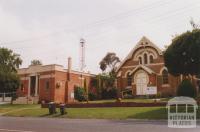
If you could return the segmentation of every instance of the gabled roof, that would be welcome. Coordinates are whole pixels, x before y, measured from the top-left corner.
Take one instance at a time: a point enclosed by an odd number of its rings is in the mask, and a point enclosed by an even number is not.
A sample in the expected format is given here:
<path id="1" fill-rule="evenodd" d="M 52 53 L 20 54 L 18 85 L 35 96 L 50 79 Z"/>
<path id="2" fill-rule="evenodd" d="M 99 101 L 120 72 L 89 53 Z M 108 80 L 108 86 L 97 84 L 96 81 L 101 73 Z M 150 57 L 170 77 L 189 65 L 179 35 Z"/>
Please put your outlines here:
<path id="1" fill-rule="evenodd" d="M 135 72 L 139 69 L 141 68 L 147 72 L 147 73 L 151 74 L 156 73 L 154 71 L 147 67 L 143 65 L 138 65 L 137 67 L 132 70 L 130 74 L 131 74 Z"/>
<path id="2" fill-rule="evenodd" d="M 121 63 L 117 69 L 117 73 L 118 71 L 129 58 L 130 60 L 132 56 L 135 51 L 139 48 L 143 47 L 145 46 L 140 43 L 147 42 L 148 42 L 148 45 L 146 46 L 150 46 L 156 49 L 159 55 L 162 55 L 163 54 L 162 50 L 158 47 L 146 37 L 144 35 L 142 38 L 130 52 L 128 55 L 127 57 L 126 55 L 126 57 Z"/>

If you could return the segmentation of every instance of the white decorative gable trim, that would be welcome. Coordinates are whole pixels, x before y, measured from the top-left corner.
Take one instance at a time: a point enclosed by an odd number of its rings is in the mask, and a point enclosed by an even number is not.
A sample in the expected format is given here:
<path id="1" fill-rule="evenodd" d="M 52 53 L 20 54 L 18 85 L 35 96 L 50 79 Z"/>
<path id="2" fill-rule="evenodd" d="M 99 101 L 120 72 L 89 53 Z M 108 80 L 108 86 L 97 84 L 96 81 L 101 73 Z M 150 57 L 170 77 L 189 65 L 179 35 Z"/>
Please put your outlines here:
<path id="1" fill-rule="evenodd" d="M 148 59 L 150 55 L 152 55 L 154 59 L 158 58 L 158 56 L 155 50 L 154 50 L 150 48 L 146 48 L 144 49 L 139 52 L 136 51 L 136 52 L 133 59 L 135 61 L 137 61 L 139 57 L 142 57 L 142 59 L 145 53 L 148 55 Z M 150 54 L 149 52 L 150 50 Z"/>
<path id="2" fill-rule="evenodd" d="M 156 73 L 154 71 L 147 67 L 143 65 L 138 65 L 136 68 L 131 71 L 131 75 L 132 74 L 140 68 L 141 68 L 147 72 L 147 73 L 151 74 Z"/>
<path id="3" fill-rule="evenodd" d="M 150 41 L 147 37 L 143 36 L 142 38 L 131 51 L 121 63 L 117 69 L 117 73 L 118 71 L 129 58 L 130 60 L 133 54 L 137 49 L 145 46 L 145 45 L 149 47 L 149 46 L 155 48 L 157 51 L 159 55 L 163 55 L 162 50 L 157 47 L 154 43 Z M 145 44 L 142 44 L 143 43 Z"/>
<path id="4" fill-rule="evenodd" d="M 163 70 L 167 70 L 168 72 L 167 66 L 166 68 L 165 66 L 161 68 L 160 71 L 160 75 L 162 75 Z"/>
<path id="5" fill-rule="evenodd" d="M 120 70 L 117 75 L 117 77 L 121 77 L 122 72 Z"/>

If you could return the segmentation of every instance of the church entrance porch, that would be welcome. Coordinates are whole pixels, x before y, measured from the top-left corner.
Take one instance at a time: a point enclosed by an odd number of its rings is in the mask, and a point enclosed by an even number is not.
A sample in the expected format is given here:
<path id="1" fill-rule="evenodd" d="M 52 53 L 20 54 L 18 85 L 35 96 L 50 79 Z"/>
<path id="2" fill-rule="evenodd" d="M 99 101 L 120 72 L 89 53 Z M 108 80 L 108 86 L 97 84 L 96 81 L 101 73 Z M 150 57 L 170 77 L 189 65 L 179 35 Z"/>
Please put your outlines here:
<path id="1" fill-rule="evenodd" d="M 149 83 L 149 78 L 146 72 L 145 72 L 141 70 L 139 71 L 135 74 L 136 91 L 136 95 L 144 95 L 148 94 L 146 93 L 147 87 L 148 81 Z"/>

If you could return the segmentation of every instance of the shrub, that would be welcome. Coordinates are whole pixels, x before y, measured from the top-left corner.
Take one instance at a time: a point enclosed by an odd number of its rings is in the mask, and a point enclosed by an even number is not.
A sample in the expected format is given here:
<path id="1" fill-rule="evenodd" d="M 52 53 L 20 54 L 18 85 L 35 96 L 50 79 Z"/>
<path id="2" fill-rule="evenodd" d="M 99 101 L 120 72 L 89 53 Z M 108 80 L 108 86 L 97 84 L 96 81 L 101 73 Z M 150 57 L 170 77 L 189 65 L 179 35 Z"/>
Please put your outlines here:
<path id="1" fill-rule="evenodd" d="M 177 92 L 177 96 L 185 96 L 195 98 L 197 94 L 196 90 L 192 83 L 191 84 L 190 80 L 186 80 L 188 79 L 185 80 L 184 79 L 178 87 Z"/>
<path id="2" fill-rule="evenodd" d="M 74 91 L 74 95 L 75 99 L 81 102 L 86 100 L 85 93 L 86 93 L 84 88 L 79 87 L 75 87 Z"/>
<path id="3" fill-rule="evenodd" d="M 97 100 L 97 95 L 93 93 L 90 92 L 88 95 L 88 97 L 90 101 Z"/>
<path id="4" fill-rule="evenodd" d="M 161 98 L 162 97 L 162 93 L 160 92 L 159 91 L 156 95 L 156 98 Z"/>
<path id="5" fill-rule="evenodd" d="M 117 89 L 115 88 L 114 88 L 107 90 L 108 89 L 103 89 L 102 92 L 102 99 L 112 99 L 117 97 Z"/>

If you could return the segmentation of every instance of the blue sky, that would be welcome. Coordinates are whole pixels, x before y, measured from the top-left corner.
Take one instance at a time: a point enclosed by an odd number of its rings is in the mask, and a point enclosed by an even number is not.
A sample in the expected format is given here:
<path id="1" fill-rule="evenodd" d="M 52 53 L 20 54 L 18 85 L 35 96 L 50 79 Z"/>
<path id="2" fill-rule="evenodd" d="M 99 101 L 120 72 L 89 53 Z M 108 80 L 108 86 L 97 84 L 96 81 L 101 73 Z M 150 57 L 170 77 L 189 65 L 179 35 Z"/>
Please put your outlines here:
<path id="1" fill-rule="evenodd" d="M 84 38 L 86 41 L 86 66 L 85 71 L 91 71 L 92 73 L 96 73 L 100 72 L 98 64 L 107 52 L 115 52 L 121 59 L 125 58 L 128 53 L 135 45 L 143 35 L 147 37 L 162 49 L 163 49 L 164 45 L 169 45 L 173 35 L 178 34 L 191 29 L 189 22 L 192 17 L 199 24 L 200 0 L 18 0 L 12 1 L 4 0 L 0 0 L 0 45 L 6 47 L 10 48 L 21 55 L 23 62 L 22 67 L 27 67 L 32 59 L 39 59 L 45 64 L 60 64 L 66 67 L 67 65 L 67 58 L 71 55 L 73 64 L 73 69 L 76 70 L 79 68 L 79 42 L 80 38 Z"/>

